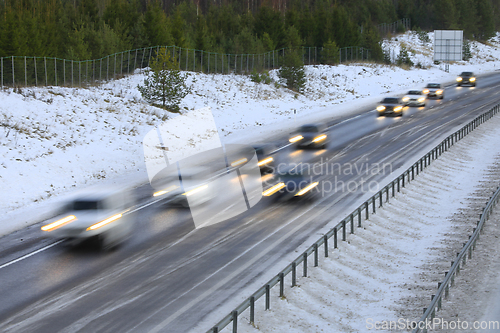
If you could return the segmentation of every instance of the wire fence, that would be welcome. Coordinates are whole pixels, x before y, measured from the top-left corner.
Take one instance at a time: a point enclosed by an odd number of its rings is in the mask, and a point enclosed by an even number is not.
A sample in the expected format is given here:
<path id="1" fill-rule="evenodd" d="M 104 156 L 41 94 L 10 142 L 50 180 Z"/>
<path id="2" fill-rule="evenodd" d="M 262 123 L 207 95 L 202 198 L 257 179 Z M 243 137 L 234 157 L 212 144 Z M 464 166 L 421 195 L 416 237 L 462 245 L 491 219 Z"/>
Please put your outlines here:
<path id="1" fill-rule="evenodd" d="M 83 86 L 97 84 L 124 76 L 149 67 L 149 63 L 163 47 L 158 46 L 132 50 L 113 54 L 100 59 L 92 60 L 78 61 L 48 57 L 13 56 L 0 58 L 0 75 L 1 87 L 54 86 Z M 166 46 L 166 50 L 178 61 L 179 69 L 186 71 L 227 74 L 232 73 L 242 74 L 280 68 L 283 64 L 286 54 L 293 51 L 285 48 L 261 54 L 223 54 L 173 46 Z M 301 51 L 302 55 L 302 60 L 305 65 L 334 64 L 356 61 L 366 61 L 371 59 L 370 50 L 360 47 L 347 47 L 333 50 L 320 47 L 303 47 Z"/>
<path id="2" fill-rule="evenodd" d="M 378 30 L 381 37 L 385 37 L 389 35 L 390 34 L 395 34 L 399 32 L 403 32 L 411 29 L 411 20 L 408 18 L 404 18 L 402 19 L 392 23 L 385 23 L 377 25 Z"/>

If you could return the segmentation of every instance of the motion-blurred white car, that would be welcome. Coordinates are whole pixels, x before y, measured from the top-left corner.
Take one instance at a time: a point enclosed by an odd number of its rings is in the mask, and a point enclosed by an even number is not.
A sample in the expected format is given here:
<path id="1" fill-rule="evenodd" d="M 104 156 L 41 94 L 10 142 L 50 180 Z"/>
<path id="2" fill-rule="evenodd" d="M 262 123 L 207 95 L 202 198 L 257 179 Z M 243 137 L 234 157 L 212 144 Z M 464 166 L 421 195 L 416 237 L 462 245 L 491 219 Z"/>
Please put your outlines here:
<path id="1" fill-rule="evenodd" d="M 117 246 L 129 237 L 132 231 L 133 223 L 131 215 L 127 213 L 131 205 L 131 201 L 129 193 L 125 190 L 109 189 L 101 189 L 79 195 L 66 203 L 61 210 L 64 213 L 53 219 L 53 222 L 45 225 L 40 229 L 49 237 L 60 239 L 66 239 L 76 243 L 93 238 L 97 240 L 102 250 L 107 250 Z"/>
<path id="2" fill-rule="evenodd" d="M 174 168 L 161 179 L 156 186 L 158 190 L 152 194 L 155 197 L 163 197 L 169 204 L 176 205 L 180 205 L 184 207 L 191 207 L 200 205 L 206 203 L 214 198 L 217 191 L 213 188 L 217 183 L 214 173 L 208 168 L 201 166 L 191 166 L 180 169 L 180 177 L 178 170 Z"/>
<path id="3" fill-rule="evenodd" d="M 402 99 L 403 102 L 405 106 L 425 106 L 426 104 L 426 95 L 420 90 L 410 90 Z"/>

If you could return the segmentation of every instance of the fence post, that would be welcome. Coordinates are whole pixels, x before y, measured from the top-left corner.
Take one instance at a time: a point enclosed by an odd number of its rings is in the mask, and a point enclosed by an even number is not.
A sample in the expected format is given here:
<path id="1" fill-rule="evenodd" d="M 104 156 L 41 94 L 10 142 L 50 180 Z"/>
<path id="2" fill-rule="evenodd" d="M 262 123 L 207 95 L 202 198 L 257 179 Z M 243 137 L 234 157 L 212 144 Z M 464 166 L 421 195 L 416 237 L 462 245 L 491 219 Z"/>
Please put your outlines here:
<path id="1" fill-rule="evenodd" d="M 57 60 L 58 59 L 54 58 L 55 66 L 55 84 L 57 87 Z"/>
<path id="2" fill-rule="evenodd" d="M 337 248 L 337 227 L 334 227 L 333 231 L 334 233 L 334 248 Z"/>
<path id="3" fill-rule="evenodd" d="M 24 56 L 24 65 L 25 69 L 24 67 L 25 71 L 24 70 L 25 77 L 25 86 L 27 86 L 27 67 L 26 60 L 26 56 Z"/>
<path id="4" fill-rule="evenodd" d="M 283 272 L 279 274 L 280 286 L 280 297 L 284 297 L 284 274 Z"/>
<path id="5" fill-rule="evenodd" d="M 345 218 L 342 222 L 342 229 L 343 231 L 342 236 L 342 240 L 345 241 L 346 241 L 346 223 Z"/>
<path id="6" fill-rule="evenodd" d="M 14 60 L 14 56 L 12 56 L 12 76 L 13 84 L 13 88 L 15 88 L 15 75 Z"/>
<path id="7" fill-rule="evenodd" d="M 292 287 L 295 287 L 296 285 L 296 263 L 294 262 L 292 262 Z"/>
<path id="8" fill-rule="evenodd" d="M 266 284 L 265 289 L 265 294 L 266 292 L 265 299 L 265 310 L 269 310 L 270 306 L 270 285 L 268 284 Z"/>
<path id="9" fill-rule="evenodd" d="M 233 333 L 237 333 L 237 326 L 238 310 L 237 312 L 236 310 L 232 312 L 233 331 Z"/>
<path id="10" fill-rule="evenodd" d="M 255 320 L 255 298 L 256 297 L 252 296 L 250 298 L 250 323 L 253 324 Z"/>
<path id="11" fill-rule="evenodd" d="M 325 257 L 328 257 L 328 239 L 327 235 L 324 235 L 323 237 L 324 241 L 324 245 Z"/>
<path id="12" fill-rule="evenodd" d="M 39 85 L 37 83 L 37 76 L 36 61 L 36 57 L 34 57 L 34 62 L 35 78 L 35 86 Z M 3 81 L 3 78 L 2 79 Z M 3 87 L 3 84 L 2 85 Z"/>
<path id="13" fill-rule="evenodd" d="M 303 277 L 307 277 L 307 253 L 306 251 L 303 255 Z"/>
<path id="14" fill-rule="evenodd" d="M 314 267 L 317 267 L 318 265 L 318 246 L 316 242 L 314 245 Z"/>

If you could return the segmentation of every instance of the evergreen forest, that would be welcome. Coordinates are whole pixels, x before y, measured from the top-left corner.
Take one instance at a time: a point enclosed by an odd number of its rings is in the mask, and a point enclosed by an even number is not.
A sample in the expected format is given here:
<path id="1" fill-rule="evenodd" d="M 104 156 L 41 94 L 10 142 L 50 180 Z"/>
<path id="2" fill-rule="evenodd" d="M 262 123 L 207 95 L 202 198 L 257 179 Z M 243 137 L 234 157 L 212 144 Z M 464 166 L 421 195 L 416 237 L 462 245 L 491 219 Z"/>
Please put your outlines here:
<path id="1" fill-rule="evenodd" d="M 75 60 L 98 59 L 117 52 L 158 45 L 163 46 L 175 45 L 181 47 L 220 53 L 239 54 L 261 53 L 286 47 L 337 47 L 358 46 L 371 49 L 376 60 L 383 57 L 379 44 L 381 38 L 378 25 L 392 23 L 404 18 L 410 20 L 412 29 L 417 30 L 453 29 L 464 30 L 464 36 L 469 39 L 485 40 L 493 36 L 500 26 L 500 0 L 0 0 L 0 57 L 18 56 L 54 57 Z"/>

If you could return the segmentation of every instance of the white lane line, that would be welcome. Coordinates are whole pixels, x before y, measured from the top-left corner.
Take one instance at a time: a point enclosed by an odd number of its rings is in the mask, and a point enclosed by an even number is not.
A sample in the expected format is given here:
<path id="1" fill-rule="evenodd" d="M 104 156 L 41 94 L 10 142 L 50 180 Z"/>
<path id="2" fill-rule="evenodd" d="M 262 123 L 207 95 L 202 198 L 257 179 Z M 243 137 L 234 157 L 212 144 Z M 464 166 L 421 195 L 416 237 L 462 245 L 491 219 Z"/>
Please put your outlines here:
<path id="1" fill-rule="evenodd" d="M 35 251 L 18 258 L 4 264 L 0 266 L 0 269 L 7 267 L 15 263 L 32 256 L 36 254 L 46 250 L 62 242 L 64 240 L 58 240 L 60 241 L 56 241 L 56 242 L 46 246 Z"/>

